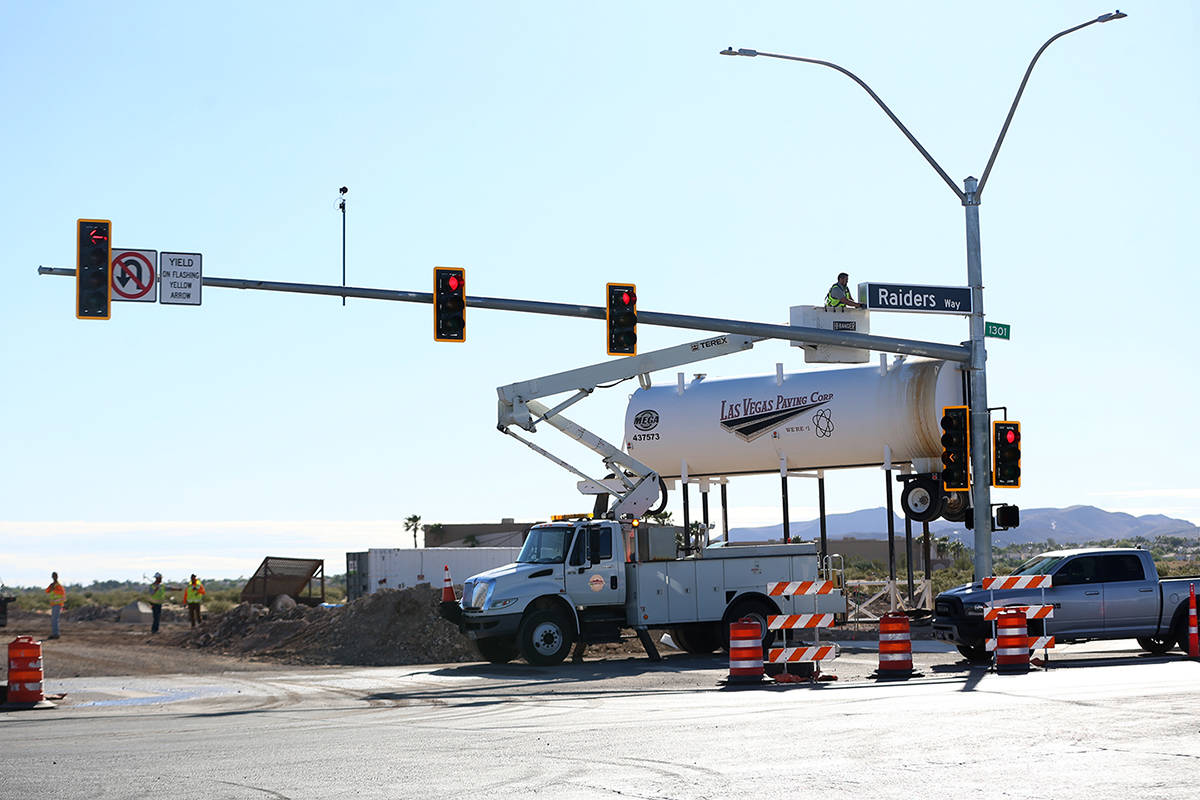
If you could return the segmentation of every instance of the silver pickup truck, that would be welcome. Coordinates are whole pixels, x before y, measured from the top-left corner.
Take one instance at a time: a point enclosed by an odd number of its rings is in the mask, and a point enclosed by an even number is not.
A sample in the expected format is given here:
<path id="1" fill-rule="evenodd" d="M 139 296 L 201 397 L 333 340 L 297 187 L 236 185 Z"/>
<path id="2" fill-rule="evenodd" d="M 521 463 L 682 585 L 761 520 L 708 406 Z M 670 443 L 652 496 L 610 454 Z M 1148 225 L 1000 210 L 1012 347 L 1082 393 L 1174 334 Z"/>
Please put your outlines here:
<path id="1" fill-rule="evenodd" d="M 1178 645 L 1186 650 L 1189 584 L 1200 584 L 1200 577 L 1160 579 L 1151 555 L 1144 550 L 1131 548 L 1091 548 L 1049 551 L 1026 561 L 1012 575 L 1052 575 L 1053 588 L 983 591 L 981 582 L 964 585 L 939 594 L 935 600 L 934 637 L 952 642 L 969 661 L 990 661 L 985 642 L 992 634 L 992 623 L 983 620 L 987 605 L 1001 606 L 1053 604 L 1053 618 L 1028 620 L 1030 635 L 1054 635 L 1057 644 L 1090 640 L 1134 638 L 1148 652 L 1161 654 Z"/>

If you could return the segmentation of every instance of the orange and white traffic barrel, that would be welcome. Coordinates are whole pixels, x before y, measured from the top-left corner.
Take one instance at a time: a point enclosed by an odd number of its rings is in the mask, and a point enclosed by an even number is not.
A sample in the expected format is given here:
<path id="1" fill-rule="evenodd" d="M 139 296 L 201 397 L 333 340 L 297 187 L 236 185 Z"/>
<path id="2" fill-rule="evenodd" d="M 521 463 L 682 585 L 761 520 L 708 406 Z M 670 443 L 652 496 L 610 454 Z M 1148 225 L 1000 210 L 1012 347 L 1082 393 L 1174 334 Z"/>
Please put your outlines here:
<path id="1" fill-rule="evenodd" d="M 879 630 L 879 664 L 875 677 L 882 679 L 907 679 L 913 675 L 913 669 L 910 622 L 908 616 L 901 612 L 887 612 L 881 616 Z"/>
<path id="2" fill-rule="evenodd" d="M 8 684 L 7 703 L 12 704 L 35 704 L 44 701 L 42 649 L 41 643 L 28 636 L 19 636 L 8 645 Z"/>
<path id="3" fill-rule="evenodd" d="M 739 684 L 760 683 L 764 677 L 763 654 L 763 633 L 759 621 L 746 617 L 741 620 L 731 623 L 729 641 L 730 667 L 728 683 Z"/>
<path id="4" fill-rule="evenodd" d="M 1027 633 L 1026 613 L 1022 610 L 1002 611 L 996 621 L 997 631 L 995 657 L 997 672 L 1007 674 L 1022 674 L 1028 672 L 1030 664 L 1030 642 Z"/>

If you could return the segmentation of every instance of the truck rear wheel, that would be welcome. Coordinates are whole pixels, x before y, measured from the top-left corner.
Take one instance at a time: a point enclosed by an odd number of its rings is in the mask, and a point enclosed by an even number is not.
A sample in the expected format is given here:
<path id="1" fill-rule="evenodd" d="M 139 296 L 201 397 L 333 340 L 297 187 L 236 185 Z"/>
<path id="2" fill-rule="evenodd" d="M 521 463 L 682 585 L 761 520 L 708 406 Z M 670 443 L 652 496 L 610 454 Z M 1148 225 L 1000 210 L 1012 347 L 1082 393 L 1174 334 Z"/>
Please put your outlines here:
<path id="1" fill-rule="evenodd" d="M 670 632 L 672 638 L 682 651 L 693 654 L 709 654 L 721 646 L 721 639 L 717 623 L 694 623 L 673 627 Z"/>
<path id="2" fill-rule="evenodd" d="M 479 639 L 475 641 L 476 646 L 483 658 L 490 663 L 501 664 L 511 662 L 519 653 L 515 640 L 503 637 L 490 637 L 492 638 Z"/>
<path id="3" fill-rule="evenodd" d="M 561 663 L 567 656 L 574 640 L 574 632 L 562 613 L 551 609 L 544 609 L 531 612 L 522 622 L 518 636 L 518 642 L 521 654 L 529 664 L 541 666 L 552 666 Z"/>
<path id="4" fill-rule="evenodd" d="M 726 614 L 720 633 L 722 647 L 727 651 L 729 647 L 729 623 L 740 621 L 744 618 L 748 618 L 759 623 L 763 634 L 763 648 L 765 653 L 774 638 L 774 632 L 768 630 L 767 616 L 775 615 L 779 613 L 777 609 L 764 600 L 748 598 L 736 602 Z"/>

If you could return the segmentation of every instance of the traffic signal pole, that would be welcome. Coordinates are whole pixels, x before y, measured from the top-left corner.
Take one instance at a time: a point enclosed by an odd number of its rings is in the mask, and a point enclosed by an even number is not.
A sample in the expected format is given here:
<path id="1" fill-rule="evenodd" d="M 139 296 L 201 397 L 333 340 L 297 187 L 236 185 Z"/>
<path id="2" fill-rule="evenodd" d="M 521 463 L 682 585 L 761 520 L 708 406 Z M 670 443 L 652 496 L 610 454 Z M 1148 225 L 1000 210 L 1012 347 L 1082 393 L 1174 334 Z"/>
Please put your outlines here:
<path id="1" fill-rule="evenodd" d="M 637 324 L 754 336 L 763 339 L 775 339 L 812 344 L 859 348 L 883 352 L 927 357 L 966 364 L 971 356 L 967 346 L 826 330 L 806 327 L 658 312 L 637 311 Z M 238 279 L 203 276 L 203 287 L 243 289 L 433 304 L 434 293 L 359 287 L 265 281 L 253 279 Z M 606 320 L 607 308 L 600 306 L 578 305 L 519 299 L 465 296 L 465 306 L 495 310 Z M 39 266 L 38 274 L 73 277 L 76 270 L 62 267 Z"/>
<path id="2" fill-rule="evenodd" d="M 967 364 L 971 470 L 973 483 L 970 492 L 973 517 L 974 545 L 974 576 L 977 581 L 992 575 L 992 520 L 990 498 L 990 430 L 987 397 L 985 330 L 983 303 L 978 187 L 975 177 L 967 177 L 964 182 L 965 193 L 962 201 L 965 211 L 968 281 L 972 296 L 972 312 L 969 323 L 970 339 L 970 359 Z"/>

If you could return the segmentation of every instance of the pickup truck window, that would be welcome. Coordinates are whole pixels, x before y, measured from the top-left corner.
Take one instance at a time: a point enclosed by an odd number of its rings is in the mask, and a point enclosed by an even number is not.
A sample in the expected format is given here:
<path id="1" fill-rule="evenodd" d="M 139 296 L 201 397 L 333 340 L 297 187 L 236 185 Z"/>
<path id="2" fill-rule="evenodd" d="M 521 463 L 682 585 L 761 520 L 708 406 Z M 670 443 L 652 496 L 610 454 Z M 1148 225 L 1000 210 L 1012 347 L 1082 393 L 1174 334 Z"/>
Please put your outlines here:
<path id="1" fill-rule="evenodd" d="M 1067 562 L 1053 577 L 1053 585 L 1057 587 L 1061 586 L 1096 583 L 1101 580 L 1101 559 L 1097 556 L 1079 556 Z"/>
<path id="2" fill-rule="evenodd" d="M 1134 581 L 1145 581 L 1145 574 L 1141 559 L 1132 554 L 1122 554 L 1118 555 L 1106 555 L 1102 557 L 1103 566 L 1102 573 L 1102 579 L 1107 582 Z"/>
<path id="3" fill-rule="evenodd" d="M 531 530 L 517 559 L 517 563 L 532 563 L 536 564 L 561 563 L 565 560 L 567 549 L 572 531 L 571 526 L 554 526 L 556 527 L 538 528 Z"/>
<path id="4" fill-rule="evenodd" d="M 1036 556 L 1023 563 L 1015 570 L 1010 574 L 1015 575 L 1036 575 L 1051 574 L 1056 567 L 1064 560 L 1064 556 Z"/>

